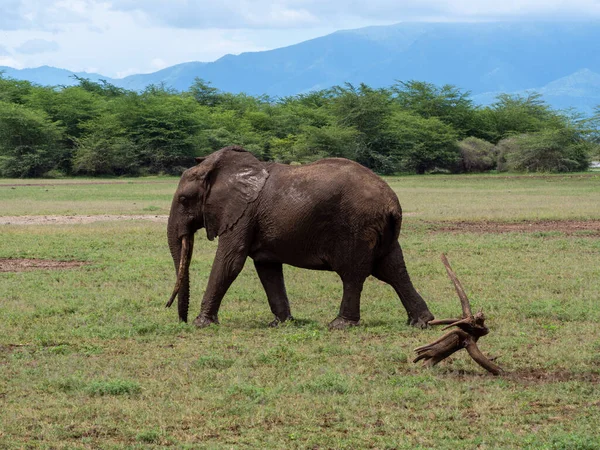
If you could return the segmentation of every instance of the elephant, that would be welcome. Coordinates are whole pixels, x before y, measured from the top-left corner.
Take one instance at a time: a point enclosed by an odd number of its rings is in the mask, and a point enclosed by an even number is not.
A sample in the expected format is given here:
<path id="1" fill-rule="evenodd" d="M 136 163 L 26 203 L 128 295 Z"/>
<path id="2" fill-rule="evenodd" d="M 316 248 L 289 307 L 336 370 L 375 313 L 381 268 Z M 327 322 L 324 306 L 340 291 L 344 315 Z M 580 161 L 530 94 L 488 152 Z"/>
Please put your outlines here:
<path id="1" fill-rule="evenodd" d="M 343 294 L 338 316 L 328 325 L 332 330 L 360 324 L 360 293 L 369 274 L 391 285 L 398 295 L 408 315 L 408 324 L 423 328 L 434 318 L 423 299 L 412 284 L 398 240 L 402 221 L 402 211 L 397 196 L 387 183 L 366 167 L 345 158 L 329 158 L 302 165 L 289 165 L 272 162 L 261 162 L 251 153 L 238 146 L 228 146 L 195 161 L 199 163 L 183 173 L 173 198 L 167 228 L 168 242 L 176 273 L 175 288 L 166 306 L 170 306 L 177 295 L 179 320 L 187 323 L 189 302 L 189 267 L 193 251 L 195 231 L 205 227 L 208 240 L 220 238 L 199 313 L 193 324 L 200 328 L 219 323 L 218 312 L 224 295 L 243 267 L 248 256 L 252 259 L 274 317 L 271 327 L 292 318 L 283 275 L 283 263 L 305 269 L 333 271 L 340 276 L 343 286 Z"/>

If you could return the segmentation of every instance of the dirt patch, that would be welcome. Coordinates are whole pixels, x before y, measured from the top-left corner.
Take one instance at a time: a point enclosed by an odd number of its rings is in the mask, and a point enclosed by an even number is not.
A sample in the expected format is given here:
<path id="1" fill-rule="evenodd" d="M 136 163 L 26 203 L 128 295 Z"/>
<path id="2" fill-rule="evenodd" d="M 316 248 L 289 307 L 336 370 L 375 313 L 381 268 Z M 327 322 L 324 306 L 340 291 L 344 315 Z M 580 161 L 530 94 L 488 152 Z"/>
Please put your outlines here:
<path id="1" fill-rule="evenodd" d="M 76 268 L 88 264 L 88 263 L 81 261 L 57 261 L 53 260 L 31 259 L 5 258 L 0 258 L 0 272 L 20 272 L 38 270 L 55 270 Z"/>
<path id="2" fill-rule="evenodd" d="M 597 383 L 600 381 L 600 373 L 590 372 L 570 372 L 565 370 L 559 371 L 544 371 L 540 369 L 523 369 L 507 374 L 505 378 L 521 382 L 537 384 L 540 383 L 551 383 L 573 381 L 577 381 Z"/>
<path id="3" fill-rule="evenodd" d="M 43 216 L 4 216 L 0 217 L 0 225 L 37 225 L 60 224 L 84 224 L 102 221 L 119 221 L 146 220 L 154 222 L 166 223 L 168 220 L 168 215 L 75 215 L 71 216 L 51 215 Z"/>
<path id="4" fill-rule="evenodd" d="M 587 382 L 596 383 L 600 382 L 600 373 L 592 372 L 570 372 L 566 370 L 554 371 L 545 371 L 541 369 L 521 369 L 510 372 L 504 372 L 499 375 L 500 378 L 516 382 L 522 384 L 534 384 L 557 383 L 572 381 Z M 460 370 L 456 371 L 448 372 L 448 375 L 458 380 L 465 381 L 472 379 L 479 379 L 490 378 L 490 374 L 483 372 L 473 372 Z"/>
<path id="5" fill-rule="evenodd" d="M 473 175 L 475 174 L 461 176 L 453 175 L 436 175 L 443 181 L 450 181 L 454 179 L 459 179 L 468 181 L 473 180 L 483 180 L 487 181 L 500 180 L 531 179 L 540 179 L 548 181 L 560 181 L 566 179 L 584 179 L 595 178 L 599 176 L 599 173 L 595 172 L 588 172 L 590 173 L 562 174 L 553 174 L 547 173 L 515 175 L 517 174 L 497 175 Z"/>
<path id="6" fill-rule="evenodd" d="M 558 232 L 565 234 L 571 235 L 576 233 L 587 236 L 600 236 L 600 220 L 575 221 L 573 220 L 546 220 L 544 221 L 500 222 L 483 221 L 473 222 L 448 222 L 436 223 L 430 222 L 434 232 L 465 233 L 508 233 L 512 232 L 521 233 Z"/>
<path id="7" fill-rule="evenodd" d="M 0 344 L 0 355 L 4 354 L 6 355 L 15 352 L 17 349 L 26 347 L 30 344 L 12 344 L 8 343 L 10 344 Z"/>

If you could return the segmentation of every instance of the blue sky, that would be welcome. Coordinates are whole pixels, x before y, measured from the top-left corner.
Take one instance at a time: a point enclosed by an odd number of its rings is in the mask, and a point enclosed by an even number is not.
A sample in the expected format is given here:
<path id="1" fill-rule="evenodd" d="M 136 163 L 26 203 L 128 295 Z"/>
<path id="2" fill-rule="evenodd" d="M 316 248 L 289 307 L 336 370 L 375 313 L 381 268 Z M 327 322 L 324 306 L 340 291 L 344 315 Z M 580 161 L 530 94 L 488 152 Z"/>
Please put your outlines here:
<path id="1" fill-rule="evenodd" d="M 348 0 L 120 0 L 0 0 L 0 65 L 19 68 L 49 65 L 76 71 L 97 72 L 110 77 L 121 77 L 134 73 L 152 72 L 168 66 L 189 61 L 212 61 L 226 54 L 265 50 L 289 45 L 336 31 L 372 25 L 383 25 L 407 21 L 456 21 L 547 20 L 600 20 L 600 0 L 505 0 L 501 1 L 473 0 L 370 0 L 366 1 Z"/>

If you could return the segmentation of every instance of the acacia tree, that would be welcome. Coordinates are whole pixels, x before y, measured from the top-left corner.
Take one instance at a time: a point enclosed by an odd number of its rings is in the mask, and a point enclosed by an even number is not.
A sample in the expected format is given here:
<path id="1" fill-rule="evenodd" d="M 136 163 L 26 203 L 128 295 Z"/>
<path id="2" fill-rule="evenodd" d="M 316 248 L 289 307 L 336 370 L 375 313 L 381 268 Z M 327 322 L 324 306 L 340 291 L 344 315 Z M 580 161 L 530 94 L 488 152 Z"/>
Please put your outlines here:
<path id="1" fill-rule="evenodd" d="M 193 164 L 193 158 L 196 153 L 195 136 L 202 124 L 198 122 L 198 117 L 195 113 L 197 105 L 192 98 L 182 95 L 176 95 L 159 87 L 152 87 L 140 95 L 130 96 L 120 112 L 122 118 L 126 126 L 129 139 L 136 145 L 140 166 L 150 173 L 164 173 L 180 174 L 181 170 Z"/>
<path id="2" fill-rule="evenodd" d="M 137 146 L 130 138 L 118 114 L 113 112 L 104 114 L 86 123 L 84 136 L 76 140 L 76 149 L 73 160 L 73 169 L 76 174 L 97 175 L 135 175 L 139 173 L 141 163 Z"/>
<path id="3" fill-rule="evenodd" d="M 63 158 L 64 149 L 60 148 L 60 142 L 63 132 L 59 124 L 51 121 L 43 111 L 34 110 L 18 104 L 0 102 L 0 176 L 9 177 L 40 177 L 58 166 Z"/>
<path id="4" fill-rule="evenodd" d="M 393 139 L 390 134 L 387 119 L 393 112 L 394 108 L 390 92 L 385 89 L 374 89 L 364 84 L 360 84 L 358 88 L 348 83 L 344 87 L 336 86 L 330 92 L 330 99 L 326 108 L 334 117 L 335 122 L 338 126 L 353 129 L 356 133 L 356 161 L 380 173 L 393 173 L 396 169 L 395 162 L 391 154 L 393 150 Z"/>
<path id="5" fill-rule="evenodd" d="M 398 111 L 391 116 L 388 121 L 389 129 L 394 139 L 393 153 L 399 164 L 398 168 L 403 171 L 423 174 L 434 169 L 451 169 L 457 165 L 459 158 L 459 150 L 457 144 L 457 132 L 450 126 L 446 124 L 436 117 L 424 118 L 405 111 Z"/>
<path id="6" fill-rule="evenodd" d="M 589 141 L 592 145 L 590 151 L 590 158 L 595 161 L 600 161 L 600 105 L 595 107 L 595 112 L 592 116 L 587 123 L 589 127 L 587 134 Z"/>
<path id="7" fill-rule="evenodd" d="M 566 172 L 587 170 L 589 166 L 590 143 L 578 137 L 576 130 L 564 128 L 562 129 L 548 129 L 533 133 L 523 134 L 511 138 L 503 145 L 499 144 L 503 150 L 501 156 L 505 168 L 509 170 L 535 172 Z"/>
<path id="8" fill-rule="evenodd" d="M 455 86 L 447 84 L 440 87 L 430 83 L 412 80 L 405 82 L 400 81 L 391 87 L 395 102 L 403 109 L 427 119 L 432 118 L 437 118 L 454 129 L 460 138 L 473 135 L 475 128 L 475 108 L 471 99 L 469 90 L 464 92 Z"/>
<path id="9" fill-rule="evenodd" d="M 495 143 L 512 135 L 536 132 L 546 129 L 556 129 L 565 127 L 565 117 L 552 109 L 542 98 L 539 93 L 530 93 L 525 96 L 508 94 L 500 94 L 492 105 L 480 111 L 476 120 L 480 130 L 477 136 L 490 142 Z"/>
<path id="10" fill-rule="evenodd" d="M 3 71 L 0 71 L 0 101 L 11 103 L 22 104 L 26 103 L 26 99 L 34 86 L 29 81 L 17 80 L 9 78 L 4 78 Z"/>
<path id="11" fill-rule="evenodd" d="M 198 77 L 196 77 L 187 92 L 201 105 L 206 106 L 213 107 L 218 105 L 221 101 L 221 95 L 220 90 L 210 85 L 212 84 Z"/>
<path id="12" fill-rule="evenodd" d="M 66 151 L 59 167 L 61 171 L 68 174 L 72 169 L 72 160 L 77 140 L 83 136 L 86 123 L 101 115 L 104 101 L 95 94 L 77 86 L 62 88 L 45 88 L 37 87 L 33 89 L 27 99 L 28 107 L 45 111 L 50 120 L 60 123 L 64 130 L 61 140 L 61 145 Z"/>

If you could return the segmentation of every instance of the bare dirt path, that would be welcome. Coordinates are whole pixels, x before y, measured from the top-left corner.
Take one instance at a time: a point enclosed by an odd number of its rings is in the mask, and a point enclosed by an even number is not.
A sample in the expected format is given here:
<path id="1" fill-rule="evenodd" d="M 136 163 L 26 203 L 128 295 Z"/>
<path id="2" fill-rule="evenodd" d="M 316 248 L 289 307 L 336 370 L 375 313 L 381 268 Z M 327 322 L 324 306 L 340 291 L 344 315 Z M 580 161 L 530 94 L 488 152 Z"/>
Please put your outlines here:
<path id="1" fill-rule="evenodd" d="M 168 219 L 168 215 L 106 215 L 79 215 L 67 216 L 57 215 L 23 216 L 0 216 L 0 225 L 41 225 L 64 224 L 84 224 L 102 221 L 121 221 L 144 220 L 155 222 L 166 223 Z"/>
<path id="2" fill-rule="evenodd" d="M 0 272 L 19 272 L 37 270 L 48 270 L 69 269 L 79 267 L 88 263 L 79 261 L 61 261 L 51 260 L 33 259 L 11 258 L 0 258 Z"/>
<path id="3" fill-rule="evenodd" d="M 600 236 L 600 219 L 582 221 L 578 220 L 547 220 L 539 221 L 505 222 L 477 221 L 479 222 L 443 222 L 431 223 L 434 227 L 433 232 L 464 233 L 507 233 L 512 232 L 525 233 L 548 232 L 560 232 L 568 235 L 585 232 L 585 235 Z"/>

